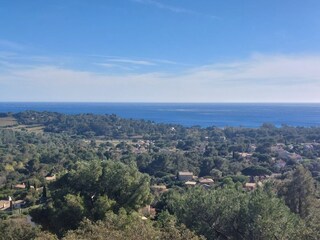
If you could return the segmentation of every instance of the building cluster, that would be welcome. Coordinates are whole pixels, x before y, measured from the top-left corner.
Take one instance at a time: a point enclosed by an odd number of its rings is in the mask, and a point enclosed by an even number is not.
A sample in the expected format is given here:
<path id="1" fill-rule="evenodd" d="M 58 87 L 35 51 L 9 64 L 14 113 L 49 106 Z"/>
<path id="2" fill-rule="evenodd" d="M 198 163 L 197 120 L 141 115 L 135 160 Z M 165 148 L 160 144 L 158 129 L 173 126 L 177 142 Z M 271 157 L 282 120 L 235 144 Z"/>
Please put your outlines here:
<path id="1" fill-rule="evenodd" d="M 204 177 L 199 178 L 193 175 L 193 174 L 194 173 L 185 171 L 183 172 L 178 172 L 178 180 L 184 182 L 185 186 L 190 187 L 196 186 L 196 185 L 205 187 L 206 188 L 212 187 L 211 186 L 215 183 L 213 179 L 211 178 L 202 178 Z M 257 188 L 262 186 L 263 184 L 262 182 L 268 178 L 261 177 L 256 183 L 254 180 L 253 180 L 243 185 L 243 189 L 246 190 L 251 191 L 256 189 Z"/>
<path id="2" fill-rule="evenodd" d="M 10 195 L 7 200 L 0 200 L 0 210 L 2 211 L 9 210 L 20 209 L 25 203 L 26 202 L 22 200 L 18 200 L 14 201 L 11 197 Z"/>
<path id="3" fill-rule="evenodd" d="M 20 199 L 14 201 L 10 195 L 7 199 L 0 200 L 0 211 L 11 211 L 15 209 L 19 209 L 24 207 L 26 203 L 25 201 Z M 43 191 L 43 187 L 37 187 L 34 185 L 30 185 L 30 183 L 28 182 L 22 182 L 24 183 L 19 183 L 11 187 L 17 190 L 24 190 L 33 189 L 39 192 Z M 45 177 L 46 182 L 51 182 L 56 180 L 56 175 L 51 175 Z"/>
<path id="4" fill-rule="evenodd" d="M 185 171 L 181 171 L 179 172 L 178 173 L 178 180 L 184 182 L 184 183 L 186 186 L 190 186 L 201 185 L 205 187 L 209 187 L 213 185 L 214 184 L 214 180 L 211 178 L 198 178 L 195 176 L 194 176 L 192 172 Z"/>

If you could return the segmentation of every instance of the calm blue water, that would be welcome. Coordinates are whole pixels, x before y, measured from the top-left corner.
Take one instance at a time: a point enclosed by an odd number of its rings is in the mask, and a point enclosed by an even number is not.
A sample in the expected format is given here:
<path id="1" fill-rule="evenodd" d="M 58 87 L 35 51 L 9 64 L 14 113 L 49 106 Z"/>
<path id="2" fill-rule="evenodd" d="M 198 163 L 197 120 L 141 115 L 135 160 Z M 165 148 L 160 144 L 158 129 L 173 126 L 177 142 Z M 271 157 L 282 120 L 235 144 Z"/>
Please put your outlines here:
<path id="1" fill-rule="evenodd" d="M 146 119 L 161 123 L 173 123 L 188 126 L 198 125 L 203 127 L 212 126 L 222 127 L 229 126 L 258 127 L 265 123 L 272 123 L 278 126 L 285 124 L 293 126 L 320 126 L 320 104 L 221 104 L 181 104 L 171 103 L 173 104 L 153 103 L 0 103 L 0 112 L 18 112 L 27 110 L 46 111 L 51 111 L 69 114 L 85 113 L 104 114 L 115 114 L 121 117 L 137 119 Z"/>

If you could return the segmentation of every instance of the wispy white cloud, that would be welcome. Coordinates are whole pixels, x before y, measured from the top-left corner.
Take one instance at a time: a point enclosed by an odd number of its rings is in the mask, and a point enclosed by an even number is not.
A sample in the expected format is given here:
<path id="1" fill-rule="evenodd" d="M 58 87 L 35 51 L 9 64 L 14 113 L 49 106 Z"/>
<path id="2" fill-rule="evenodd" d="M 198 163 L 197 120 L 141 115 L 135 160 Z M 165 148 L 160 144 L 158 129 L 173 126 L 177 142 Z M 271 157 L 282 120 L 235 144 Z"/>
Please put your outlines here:
<path id="1" fill-rule="evenodd" d="M 26 47 L 21 44 L 11 41 L 3 39 L 0 39 L 0 47 L 8 49 L 18 50 L 22 50 Z"/>
<path id="2" fill-rule="evenodd" d="M 31 65 L 31 66 L 35 64 L 49 64 L 49 63 L 53 64 L 59 61 L 61 62 L 64 57 L 52 57 L 37 55 L 22 53 L 15 51 L 0 51 L 0 60 L 6 62 L 11 65 L 18 64 Z"/>
<path id="3" fill-rule="evenodd" d="M 116 60 L 116 62 L 121 63 L 119 62 L 126 63 L 140 65 L 157 65 L 161 64 L 178 65 L 187 66 L 188 64 L 183 63 L 166 59 L 145 58 L 136 58 L 120 56 L 108 56 L 102 55 L 90 55 L 85 57 L 101 59 L 105 61 L 112 61 Z"/>
<path id="4" fill-rule="evenodd" d="M 111 58 L 106 60 L 109 62 L 123 63 L 125 64 L 140 65 L 148 66 L 157 65 L 154 62 L 141 60 L 137 60 L 122 58 Z"/>
<path id="5" fill-rule="evenodd" d="M 133 67 L 128 67 L 121 64 L 107 63 L 94 63 L 95 65 L 100 66 L 105 68 L 114 69 L 120 69 L 128 71 L 136 69 Z"/>
<path id="6" fill-rule="evenodd" d="M 120 65 L 108 63 L 94 63 L 95 65 L 102 66 L 108 68 L 122 67 Z"/>
<path id="7" fill-rule="evenodd" d="M 170 65 L 174 66 L 184 67 L 189 65 L 165 59 L 159 59 L 137 58 L 118 56 L 91 55 L 75 56 L 69 55 L 55 56 L 53 55 L 49 57 L 48 56 L 27 54 L 19 52 L 9 51 L 0 51 L 0 67 L 4 66 L 13 68 L 19 65 L 24 65 L 25 67 L 40 66 L 45 66 L 49 65 L 56 66 L 63 66 L 67 68 L 73 68 L 74 65 L 81 66 L 85 69 L 92 69 L 97 67 L 97 66 L 101 67 L 101 71 L 108 69 L 113 72 L 117 70 L 130 71 L 141 71 L 145 72 L 158 68 Z"/>
<path id="8" fill-rule="evenodd" d="M 131 0 L 134 2 L 142 4 L 150 5 L 158 8 L 161 9 L 167 10 L 176 13 L 181 13 L 200 16 L 211 18 L 214 19 L 219 19 L 219 17 L 212 15 L 206 14 L 191 10 L 180 7 L 178 7 L 162 3 L 162 2 L 154 0 Z"/>
<path id="9" fill-rule="evenodd" d="M 222 63 L 205 66 L 202 66 L 192 70 L 193 74 L 196 74 L 200 77 L 205 76 L 212 79 L 221 79 L 226 82 L 249 82 L 252 84 L 266 85 L 267 84 L 274 84 L 278 86 L 287 83 L 296 83 L 303 84 L 309 81 L 320 84 L 320 61 L 320 56 L 300 55 L 263 55 L 255 54 L 250 58 L 245 60 L 229 62 L 230 63 Z"/>
<path id="10" fill-rule="evenodd" d="M 160 70 L 147 73 L 139 73 L 123 72 L 119 75 L 89 71 L 81 71 L 69 68 L 53 66 L 54 65 L 26 67 L 22 65 L 12 68 L 8 67 L 0 76 L 0 101 L 14 100 L 19 101 L 122 101 L 167 102 L 320 102 L 320 68 L 320 56 L 300 55 L 275 55 L 271 56 L 255 55 L 247 59 L 185 69 L 182 74 L 171 74 Z"/>
<path id="11" fill-rule="evenodd" d="M 135 2 L 139 3 L 152 5 L 159 8 L 168 10 L 173 12 L 180 13 L 194 13 L 194 12 L 183 8 L 175 7 L 170 5 L 164 4 L 160 2 L 153 0 L 132 0 Z"/>

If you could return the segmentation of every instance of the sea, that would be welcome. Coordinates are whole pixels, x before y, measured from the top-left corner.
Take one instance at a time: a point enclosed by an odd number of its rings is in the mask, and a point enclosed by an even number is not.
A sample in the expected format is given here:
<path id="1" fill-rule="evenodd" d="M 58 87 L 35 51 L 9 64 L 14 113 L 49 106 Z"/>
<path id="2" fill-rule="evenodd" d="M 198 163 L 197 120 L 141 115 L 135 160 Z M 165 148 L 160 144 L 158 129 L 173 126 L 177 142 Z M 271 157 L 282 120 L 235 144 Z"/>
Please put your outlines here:
<path id="1" fill-rule="evenodd" d="M 103 114 L 115 114 L 123 118 L 151 120 L 157 123 L 164 123 L 179 124 L 184 126 L 217 127 L 244 127 L 255 128 L 259 127 L 264 123 L 269 123 L 279 127 L 283 125 L 307 127 L 320 126 L 320 103 L 263 103 L 66 103 L 30 102 L 26 103 L 20 102 L 0 102 L 0 112 L 10 112 L 15 113 L 28 110 L 57 112 L 67 114 L 78 114 L 82 113 Z"/>

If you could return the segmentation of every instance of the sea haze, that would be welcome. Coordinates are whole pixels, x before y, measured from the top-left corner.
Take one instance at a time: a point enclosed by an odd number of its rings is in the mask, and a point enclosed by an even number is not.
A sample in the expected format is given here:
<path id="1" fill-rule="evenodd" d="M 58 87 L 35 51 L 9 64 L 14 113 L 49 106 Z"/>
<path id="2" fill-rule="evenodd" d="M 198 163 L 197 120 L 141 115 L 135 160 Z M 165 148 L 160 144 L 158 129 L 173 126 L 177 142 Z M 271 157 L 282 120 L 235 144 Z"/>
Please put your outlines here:
<path id="1" fill-rule="evenodd" d="M 284 124 L 292 126 L 320 126 L 320 104 L 282 104 L 252 103 L 220 103 L 22 103 L 0 103 L 0 112 L 12 112 L 14 113 L 28 110 L 43 111 L 50 111 L 68 114 L 90 113 L 97 114 L 115 114 L 124 118 L 142 119 L 149 120 L 159 123 L 169 123 L 180 124 L 186 126 L 191 126 L 198 125 L 202 127 L 215 126 L 219 127 L 232 126 L 252 127 L 255 128 L 260 126 L 264 123 L 271 123 L 277 126 Z"/>

